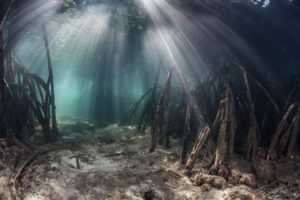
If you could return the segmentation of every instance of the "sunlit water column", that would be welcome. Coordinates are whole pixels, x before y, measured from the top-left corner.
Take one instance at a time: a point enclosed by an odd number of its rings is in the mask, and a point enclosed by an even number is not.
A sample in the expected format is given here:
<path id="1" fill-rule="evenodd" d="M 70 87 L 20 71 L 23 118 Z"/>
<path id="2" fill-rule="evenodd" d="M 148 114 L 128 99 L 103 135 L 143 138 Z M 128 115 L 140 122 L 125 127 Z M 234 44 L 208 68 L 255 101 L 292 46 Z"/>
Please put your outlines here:
<path id="1" fill-rule="evenodd" d="M 188 62 L 184 62 L 182 47 L 186 51 L 188 51 L 184 53 L 194 54 L 195 57 L 193 59 L 199 64 L 201 64 L 201 58 L 192 44 L 176 22 L 172 20 L 172 25 L 165 17 L 170 10 L 172 14 L 177 14 L 174 17 L 185 18 L 180 13 L 174 12 L 172 8 L 163 0 L 141 0 L 143 4 L 150 16 L 155 26 L 158 37 L 156 39 L 160 41 L 170 60 L 171 67 L 174 67 L 179 80 L 181 85 L 197 115 L 196 116 L 201 126 L 205 125 L 204 124 L 204 120 L 202 116 L 199 112 L 199 109 L 192 96 L 190 92 L 188 83 L 185 78 L 182 70 L 187 67 Z M 174 27 L 169 27 L 166 32 L 165 26 L 173 26 Z M 166 12 L 162 14 L 161 11 Z M 171 18 L 174 16 L 169 16 Z"/>

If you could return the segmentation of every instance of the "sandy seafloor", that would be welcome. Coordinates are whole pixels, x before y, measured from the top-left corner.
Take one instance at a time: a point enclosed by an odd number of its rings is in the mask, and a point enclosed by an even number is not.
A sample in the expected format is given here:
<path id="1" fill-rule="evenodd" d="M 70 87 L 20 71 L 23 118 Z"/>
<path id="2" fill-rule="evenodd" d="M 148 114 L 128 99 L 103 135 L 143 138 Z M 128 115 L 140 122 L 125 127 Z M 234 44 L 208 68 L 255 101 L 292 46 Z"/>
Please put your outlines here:
<path id="1" fill-rule="evenodd" d="M 111 125 L 104 128 L 95 128 L 87 122 L 80 124 L 66 121 L 60 123 L 59 130 L 61 134 L 58 144 L 62 146 L 70 145 L 74 148 L 59 149 L 37 157 L 24 171 L 20 183 L 21 196 L 26 200 L 78 200 L 119 199 L 197 199 L 239 199 L 243 200 L 260 199 L 299 199 L 300 184 L 299 175 L 299 161 L 293 164 L 294 173 L 284 176 L 281 180 L 260 186 L 254 189 L 244 185 L 235 185 L 227 184 L 221 189 L 206 186 L 202 187 L 196 186 L 194 182 L 194 176 L 200 169 L 201 161 L 197 162 L 194 168 L 193 175 L 189 177 L 183 175 L 183 167 L 180 163 L 181 147 L 177 140 L 171 138 L 171 148 L 167 149 L 160 145 L 154 153 L 148 153 L 151 138 L 150 129 L 143 135 L 138 134 L 134 126 L 125 126 Z M 14 169 L 0 168 L 0 200 L 12 199 L 16 196 L 12 183 L 13 176 L 29 154 L 19 156 L 20 160 Z"/>

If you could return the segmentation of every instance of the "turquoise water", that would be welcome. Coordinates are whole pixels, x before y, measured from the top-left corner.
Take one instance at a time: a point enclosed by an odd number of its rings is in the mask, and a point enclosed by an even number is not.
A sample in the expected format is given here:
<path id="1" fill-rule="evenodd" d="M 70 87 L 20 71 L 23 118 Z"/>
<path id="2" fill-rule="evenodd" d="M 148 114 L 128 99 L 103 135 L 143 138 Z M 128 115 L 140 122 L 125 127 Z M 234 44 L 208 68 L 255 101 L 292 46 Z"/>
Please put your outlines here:
<path id="1" fill-rule="evenodd" d="M 162 86 L 168 70 L 171 66 L 176 66 L 184 75 L 190 88 L 194 87 L 204 76 L 219 66 L 224 56 L 231 60 L 243 63 L 258 76 L 264 76 L 266 80 L 271 79 L 275 81 L 279 79 L 280 69 L 273 70 L 274 66 L 270 55 L 267 60 L 268 49 L 272 49 L 272 45 L 260 48 L 260 44 L 251 43 L 251 34 L 242 35 L 226 22 L 232 19 L 225 20 L 214 11 L 199 1 L 191 1 L 187 2 L 160 0 L 100 1 L 42 0 L 40 1 L 29 1 L 19 5 L 7 21 L 15 27 L 11 30 L 14 40 L 13 52 L 31 72 L 36 73 L 45 79 L 47 75 L 47 63 L 42 34 L 42 24 L 45 23 L 50 47 L 51 59 L 54 73 L 55 93 L 58 117 L 71 116 L 97 119 L 105 118 L 109 121 L 118 121 L 127 111 L 130 105 L 136 101 L 153 85 L 158 68 L 162 68 L 158 86 Z M 266 18 L 277 9 L 272 6 L 272 2 L 265 2 L 256 15 Z M 174 78 L 171 83 L 175 88 L 180 86 L 178 79 Z M 234 6 L 239 5 L 233 3 L 225 8 L 234 10 Z M 258 24 L 256 33 L 265 25 Z M 291 48 L 288 46 L 276 46 L 276 48 Z M 264 37 L 262 41 L 267 43 L 269 39 Z M 255 6 L 258 1 L 253 1 Z"/>

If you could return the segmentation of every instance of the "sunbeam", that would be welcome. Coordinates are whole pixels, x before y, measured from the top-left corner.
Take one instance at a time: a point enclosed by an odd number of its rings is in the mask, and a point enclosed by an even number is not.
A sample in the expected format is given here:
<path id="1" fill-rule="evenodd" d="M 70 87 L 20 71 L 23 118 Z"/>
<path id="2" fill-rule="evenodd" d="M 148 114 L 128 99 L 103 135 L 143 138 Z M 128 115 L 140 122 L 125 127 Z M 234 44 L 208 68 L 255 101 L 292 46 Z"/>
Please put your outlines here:
<path id="1" fill-rule="evenodd" d="M 249 200 L 268 199 L 299 199 L 300 161 L 300 36 L 300 5 L 298 1 L 286 0 L 0 0 L 0 199 L 53 200 L 81 199 L 85 200 L 114 199 L 146 200 L 163 199 L 189 200 L 204 199 L 245 199 Z"/>

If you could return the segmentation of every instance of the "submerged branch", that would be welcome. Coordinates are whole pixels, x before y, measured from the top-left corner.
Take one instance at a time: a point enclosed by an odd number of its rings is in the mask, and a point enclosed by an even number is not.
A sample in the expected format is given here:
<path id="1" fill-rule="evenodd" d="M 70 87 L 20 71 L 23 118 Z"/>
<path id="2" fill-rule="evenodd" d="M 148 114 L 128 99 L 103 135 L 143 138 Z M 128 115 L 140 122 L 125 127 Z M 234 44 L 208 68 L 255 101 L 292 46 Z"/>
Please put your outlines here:
<path id="1" fill-rule="evenodd" d="M 264 88 L 260 82 L 259 82 L 250 74 L 240 65 L 238 63 L 232 62 L 234 65 L 235 66 L 243 72 L 241 73 L 246 73 L 255 83 L 257 86 L 261 88 L 267 97 L 270 102 L 274 107 L 278 114 L 279 112 L 280 114 L 280 110 L 278 106 L 274 100 L 265 88 L 265 86 Z"/>
<path id="2" fill-rule="evenodd" d="M 55 108 L 56 110 L 55 101 L 54 87 L 53 78 L 53 74 L 51 61 L 50 57 L 50 53 L 48 43 L 47 34 L 45 26 L 45 24 L 43 24 L 42 29 L 43 29 L 43 33 L 44 43 L 46 51 L 47 56 L 48 68 L 49 75 L 47 83 L 48 86 L 50 83 L 50 91 L 51 93 L 50 100 L 52 107 L 51 105 L 52 111 L 51 109 L 52 119 L 52 139 L 57 136 L 58 132 L 57 126 L 56 115 Z"/>
<path id="3" fill-rule="evenodd" d="M 169 103 L 165 101 L 168 98 L 171 81 L 171 79 L 173 68 L 171 68 L 167 76 L 165 84 L 158 103 L 156 107 L 156 111 L 154 121 L 152 133 L 152 139 L 151 146 L 149 150 L 149 152 L 153 152 L 154 151 L 156 147 L 158 134 L 158 130 L 159 124 L 161 120 L 161 115 L 166 103 Z"/>
<path id="4" fill-rule="evenodd" d="M 8 14 L 14 2 L 14 0 L 11 0 L 9 5 L 4 15 L 1 20 L 0 29 L 1 31 L 2 29 Z"/>

